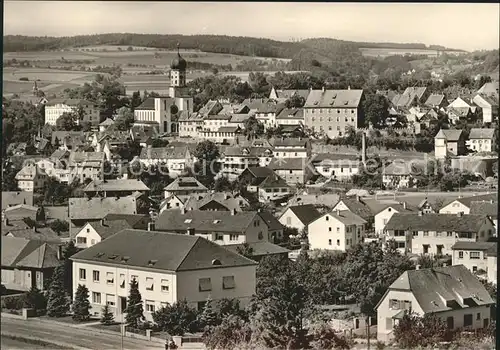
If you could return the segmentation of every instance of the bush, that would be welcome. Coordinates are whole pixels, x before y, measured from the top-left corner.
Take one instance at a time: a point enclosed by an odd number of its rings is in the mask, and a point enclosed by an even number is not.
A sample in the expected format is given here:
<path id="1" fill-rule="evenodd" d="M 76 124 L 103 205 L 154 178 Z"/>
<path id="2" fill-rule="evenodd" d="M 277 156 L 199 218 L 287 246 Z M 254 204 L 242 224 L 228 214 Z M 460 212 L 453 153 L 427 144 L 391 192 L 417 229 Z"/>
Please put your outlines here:
<path id="1" fill-rule="evenodd" d="M 23 77 L 19 78 L 19 81 L 28 81 L 30 80 L 26 77 Z"/>
<path id="2" fill-rule="evenodd" d="M 4 309 L 16 310 L 20 310 L 25 307 L 27 301 L 26 294 L 19 294 L 21 295 L 3 296 L 1 300 L 1 308 Z"/>

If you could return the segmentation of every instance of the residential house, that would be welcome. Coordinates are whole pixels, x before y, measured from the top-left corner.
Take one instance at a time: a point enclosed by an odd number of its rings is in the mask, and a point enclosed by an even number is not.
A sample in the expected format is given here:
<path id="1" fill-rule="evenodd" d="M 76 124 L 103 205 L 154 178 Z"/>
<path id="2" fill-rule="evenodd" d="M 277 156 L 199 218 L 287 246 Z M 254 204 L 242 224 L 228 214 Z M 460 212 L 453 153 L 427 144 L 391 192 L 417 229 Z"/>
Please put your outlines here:
<path id="1" fill-rule="evenodd" d="M 425 103 L 430 95 L 430 91 L 425 87 L 407 87 L 403 93 L 395 95 L 391 101 L 392 105 L 398 108 L 403 107 L 409 108 L 412 106 Z"/>
<path id="2" fill-rule="evenodd" d="M 233 180 L 239 176 L 246 168 L 259 166 L 261 153 L 267 153 L 267 158 L 272 159 L 272 151 L 268 149 L 261 151 L 260 149 L 252 147 L 226 147 L 221 150 L 221 172 L 223 176 L 227 177 L 231 180 Z"/>
<path id="3" fill-rule="evenodd" d="M 427 199 L 428 198 L 425 198 L 418 204 L 417 209 L 425 214 L 434 213 L 436 212 L 435 208 L 431 205 Z"/>
<path id="4" fill-rule="evenodd" d="M 499 108 L 498 99 L 498 95 L 495 97 L 479 94 L 478 94 L 473 98 L 473 102 L 482 109 L 482 117 L 483 123 L 491 123 L 495 122 L 498 118 L 498 112 Z"/>
<path id="5" fill-rule="evenodd" d="M 319 218 L 322 214 L 318 211 L 314 205 L 310 204 L 303 205 L 289 206 L 278 219 L 281 224 L 285 226 L 297 229 L 299 233 L 304 231 L 310 223 Z"/>
<path id="6" fill-rule="evenodd" d="M 457 242 L 451 247 L 452 251 L 452 265 L 463 265 L 470 271 L 483 280 L 488 278 L 488 255 L 487 253 L 491 248 L 496 250 L 497 242 Z"/>
<path id="7" fill-rule="evenodd" d="M 183 208 L 180 210 L 168 210 L 161 213 L 155 223 L 155 229 L 159 231 L 163 231 L 198 235 L 222 245 L 230 244 L 249 243 L 263 241 L 271 241 L 272 239 L 269 234 L 267 223 L 259 216 L 257 211 L 250 211 L 236 212 L 235 210 L 229 211 L 218 211 L 186 210 Z"/>
<path id="8" fill-rule="evenodd" d="M 89 134 L 82 131 L 53 131 L 51 135 L 51 142 L 52 146 L 62 150 L 72 150 L 76 151 L 81 147 L 83 147 L 90 143 L 91 137 Z"/>
<path id="9" fill-rule="evenodd" d="M 164 188 L 165 192 L 165 199 L 173 195 L 182 195 L 186 196 L 186 195 L 207 193 L 208 189 L 195 178 L 193 177 L 177 177 L 174 181 Z"/>
<path id="10" fill-rule="evenodd" d="M 228 127 L 237 127 L 242 130 L 246 129 L 245 128 L 245 124 L 248 119 L 254 116 L 253 112 L 246 114 L 230 114 L 230 118 L 227 124 Z"/>
<path id="11" fill-rule="evenodd" d="M 281 110 L 281 111 L 276 117 L 276 124 L 283 127 L 288 126 L 304 126 L 304 109 L 300 108 L 286 108 Z"/>
<path id="12" fill-rule="evenodd" d="M 482 129 L 478 128 L 472 128 L 469 134 L 469 138 L 466 142 L 467 148 L 475 152 L 494 152 L 494 145 L 496 144 L 495 133 L 495 129 L 491 128 L 486 128 Z"/>
<path id="13" fill-rule="evenodd" d="M 1 236 L 1 283 L 8 289 L 20 291 L 29 291 L 32 287 L 36 287 L 42 291 L 48 290 L 50 279 L 55 268 L 61 264 L 60 258 L 61 258 L 58 247 L 40 240 L 32 240 L 21 238 Z"/>
<path id="14" fill-rule="evenodd" d="M 60 160 L 56 158 L 51 157 L 49 158 L 44 158 L 37 161 L 37 166 L 41 168 L 47 175 L 49 177 L 55 178 L 58 182 L 65 183 L 70 183 L 72 180 L 68 164 L 65 159 Z M 68 152 L 63 150 L 59 150 L 57 151 Z M 69 157 L 69 151 L 68 154 Z"/>
<path id="15" fill-rule="evenodd" d="M 167 197 L 163 200 L 161 202 L 159 208 L 159 212 L 161 213 L 166 210 L 177 209 L 179 209 L 184 208 L 190 199 L 195 196 L 197 198 L 202 198 L 202 195 L 182 195 L 172 194 Z"/>
<path id="16" fill-rule="evenodd" d="M 85 195 L 91 197 L 99 196 L 106 197 L 122 197 L 126 196 L 131 195 L 136 192 L 143 194 L 149 193 L 150 189 L 139 179 L 122 179 L 118 180 L 94 180 L 86 185 L 83 191 Z"/>
<path id="17" fill-rule="evenodd" d="M 238 193 L 234 194 L 229 192 L 210 192 L 210 193 L 194 195 L 189 196 L 188 200 L 184 204 L 185 210 L 199 210 L 222 211 L 229 211 L 234 210 L 237 212 L 242 212 L 246 208 L 250 206 L 250 203 Z"/>
<path id="18" fill-rule="evenodd" d="M 378 235 L 383 235 L 384 231 L 386 225 L 392 216 L 396 213 L 414 213 L 418 212 L 418 208 L 411 206 L 405 202 L 400 203 L 390 204 L 383 209 L 376 213 L 374 218 L 375 228 L 375 233 Z"/>
<path id="19" fill-rule="evenodd" d="M 240 127 L 236 126 L 222 126 L 215 130 L 203 130 L 199 131 L 199 137 L 202 139 L 211 141 L 218 144 L 229 144 L 229 140 L 234 140 L 242 131 Z"/>
<path id="20" fill-rule="evenodd" d="M 16 174 L 15 179 L 17 180 L 18 188 L 22 191 L 35 192 L 40 189 L 43 189 L 48 178 L 48 177 L 44 170 L 42 169 L 36 164 L 28 163 Z"/>
<path id="21" fill-rule="evenodd" d="M 460 119 L 465 120 L 469 120 L 473 118 L 476 114 L 477 110 L 477 106 L 472 102 L 467 102 L 468 98 L 464 97 L 458 97 L 449 104 L 446 108 L 446 112 L 448 115 L 448 120 L 454 124 L 456 124 Z"/>
<path id="22" fill-rule="evenodd" d="M 469 214 L 480 215 L 487 215 L 491 219 L 494 224 L 495 228 L 495 233 L 498 233 L 498 200 L 493 200 L 489 201 L 475 201 L 471 202 Z"/>
<path id="23" fill-rule="evenodd" d="M 269 242 L 276 243 L 283 239 L 283 235 L 284 227 L 273 214 L 267 211 L 258 210 L 258 214 L 268 227 Z M 268 248 L 272 248 L 269 245 Z"/>
<path id="24" fill-rule="evenodd" d="M 78 232 L 80 232 L 84 225 L 90 222 L 98 222 L 109 214 L 137 214 L 137 204 L 135 196 L 125 196 L 127 197 L 85 198 L 70 198 L 69 201 L 70 238 L 74 238 Z"/>
<path id="25" fill-rule="evenodd" d="M 152 316 L 155 311 L 185 299 L 190 306 L 201 310 L 209 296 L 215 301 L 225 298 L 238 299 L 242 307 L 246 306 L 255 292 L 256 284 L 256 262 L 230 251 L 201 237 L 160 232 L 126 229 L 87 249 L 82 250 L 71 257 L 73 264 L 73 284 L 75 292 L 78 284 L 85 284 L 89 290 L 90 314 L 99 316 L 104 305 L 108 305 L 116 320 L 124 320 L 124 313 L 127 303 L 130 282 L 135 279 L 138 283 L 139 291 L 144 301 L 144 316 L 147 321 L 153 321 Z"/>
<path id="26" fill-rule="evenodd" d="M 133 141 L 138 142 L 141 147 L 145 148 L 152 143 L 154 139 L 158 139 L 159 135 L 157 129 L 153 127 L 141 125 L 142 126 L 133 126 L 130 130 L 130 134 Z"/>
<path id="27" fill-rule="evenodd" d="M 486 96 L 490 96 L 497 97 L 498 99 L 499 93 L 499 83 L 500 82 L 497 81 L 493 82 L 485 83 L 477 92 L 477 94 L 481 94 Z"/>
<path id="28" fill-rule="evenodd" d="M 147 215 L 132 215 L 140 218 L 135 223 L 123 218 L 119 219 L 111 220 L 105 217 L 99 221 L 90 222 L 86 223 L 80 231 L 75 235 L 76 245 L 77 248 L 88 248 L 108 238 L 116 233 L 126 229 L 147 229 L 149 218 Z"/>
<path id="29" fill-rule="evenodd" d="M 362 242 L 365 235 L 365 225 L 368 223 L 363 218 L 347 210 L 335 210 L 325 214 L 314 220 L 308 224 L 308 240 L 311 251 L 315 249 L 345 251 Z"/>
<path id="30" fill-rule="evenodd" d="M 246 187 L 249 192 L 256 193 L 258 198 L 259 202 L 263 203 L 267 203 L 271 201 L 284 200 L 292 194 L 293 190 L 287 183 L 284 179 L 275 174 L 262 178 L 257 178 Z"/>
<path id="31" fill-rule="evenodd" d="M 241 174 L 238 178 L 238 181 L 243 184 L 247 184 L 248 185 L 255 182 L 259 180 L 262 181 L 269 176 L 275 175 L 274 171 L 268 167 L 247 167 Z"/>
<path id="32" fill-rule="evenodd" d="M 464 155 L 466 147 L 465 146 L 465 138 L 464 134 L 462 130 L 448 129 L 449 130 L 441 129 L 435 137 L 435 157 L 438 159 L 445 159 L 448 155 L 455 156 Z"/>
<path id="33" fill-rule="evenodd" d="M 55 126 L 57 120 L 65 113 L 73 113 L 78 115 L 81 119 L 77 119 L 77 124 L 84 122 L 90 123 L 90 125 L 97 127 L 100 121 L 100 111 L 98 106 L 93 102 L 81 99 L 53 99 L 45 104 L 45 124 L 47 124 Z M 79 114 L 80 110 L 84 113 Z"/>
<path id="34" fill-rule="evenodd" d="M 339 210 L 342 211 L 347 210 L 352 212 L 365 220 L 367 223 L 366 231 L 371 230 L 374 220 L 374 213 L 368 204 L 358 195 L 354 197 L 350 197 L 340 198 L 338 202 L 333 206 L 333 211 Z M 322 203 L 321 201 L 317 203 Z"/>
<path id="35" fill-rule="evenodd" d="M 150 144 L 148 147 L 142 149 L 138 160 L 147 167 L 154 165 L 165 167 L 170 177 L 176 177 L 180 176 L 189 168 L 193 166 L 193 159 L 190 151 L 187 146 L 174 147 L 176 146 L 159 147 L 153 148 Z"/>
<path id="36" fill-rule="evenodd" d="M 292 185 L 301 184 L 305 184 L 308 178 L 312 172 L 308 167 L 309 158 L 279 158 L 274 158 L 269 165 L 269 168 L 273 170 L 280 177 L 285 180 L 287 184 Z"/>
<path id="37" fill-rule="evenodd" d="M 179 137 L 185 137 L 198 138 L 199 136 L 199 132 L 203 129 L 204 123 L 204 119 L 207 117 L 197 112 L 191 113 L 187 111 L 183 111 L 180 115 L 178 120 L 179 124 Z"/>
<path id="38" fill-rule="evenodd" d="M 14 226 L 14 227 L 2 231 L 2 236 L 10 237 L 21 238 L 29 240 L 36 240 L 54 244 L 62 243 L 62 237 L 55 232 L 49 227 L 40 227 L 26 228 L 22 229 Z"/>
<path id="39" fill-rule="evenodd" d="M 104 132 L 94 133 L 92 140 L 92 145 L 97 152 L 103 152 L 106 145 L 110 151 L 115 150 L 119 147 L 128 146 L 129 142 L 133 141 L 132 136 L 130 131 L 114 130 L 110 127 Z"/>
<path id="40" fill-rule="evenodd" d="M 242 104 L 248 107 L 251 113 L 253 113 L 256 119 L 263 124 L 265 131 L 269 128 L 277 126 L 276 119 L 277 115 L 286 107 L 282 104 L 279 104 L 272 100 L 268 99 L 245 99 Z"/>
<path id="41" fill-rule="evenodd" d="M 110 118 L 106 118 L 104 121 L 99 124 L 99 132 L 104 132 L 110 127 L 114 125 L 114 120 Z"/>
<path id="42" fill-rule="evenodd" d="M 104 152 L 74 152 L 72 151 L 69 156 L 69 161 L 68 161 L 70 173 L 70 179 L 79 179 L 80 182 L 83 183 L 88 179 L 93 180 L 98 180 L 103 179 L 104 163 L 106 159 Z"/>
<path id="43" fill-rule="evenodd" d="M 44 218 L 44 212 L 41 207 L 33 206 L 25 204 L 18 204 L 5 209 L 2 213 L 2 217 L 11 221 L 21 220 L 27 218 L 28 218 L 34 221 L 42 221 Z"/>
<path id="44" fill-rule="evenodd" d="M 313 132 L 322 133 L 331 138 L 341 137 L 351 126 L 355 129 L 364 126 L 364 114 L 362 108 L 362 101 L 364 97 L 363 90 L 325 90 L 324 88 L 321 90 L 311 90 L 304 105 L 304 122 L 306 127 L 310 128 Z"/>
<path id="45" fill-rule="evenodd" d="M 314 156 L 311 162 L 318 174 L 329 179 L 331 178 L 336 179 L 341 181 L 350 179 L 354 175 L 359 173 L 359 168 L 360 162 L 357 156 L 353 155 L 340 155 L 328 153 L 321 153 Z"/>
<path id="46" fill-rule="evenodd" d="M 32 206 L 33 204 L 33 192 L 21 191 L 2 191 L 1 203 L 2 207 L 2 213 L 8 208 L 20 204 L 24 204 Z"/>
<path id="47" fill-rule="evenodd" d="M 420 315 L 433 314 L 446 324 L 448 329 L 452 330 L 465 328 L 472 329 L 486 328 L 490 325 L 491 309 L 494 301 L 480 281 L 463 265 L 439 267 L 427 269 L 410 270 L 403 273 L 397 280 L 393 282 L 375 308 L 377 312 L 377 340 L 387 342 L 392 341 L 394 328 L 407 312 L 414 312 Z"/>
<path id="48" fill-rule="evenodd" d="M 273 153 L 276 158 L 308 158 L 311 154 L 311 144 L 309 138 L 277 138 L 273 140 Z"/>
<path id="49" fill-rule="evenodd" d="M 298 90 L 290 89 L 275 89 L 273 85 L 269 97 L 269 99 L 275 100 L 279 102 L 284 102 L 289 99 L 293 96 L 296 95 L 301 97 L 305 100 L 306 100 L 311 90 L 309 89 L 296 89 Z"/>
<path id="50" fill-rule="evenodd" d="M 492 194 L 487 194 L 475 196 L 461 197 L 457 198 L 446 204 L 440 209 L 439 208 L 439 213 L 444 214 L 455 214 L 459 213 L 468 214 L 472 214 L 471 209 L 473 206 L 472 202 L 487 202 L 494 203 L 498 202 L 498 193 L 490 193 Z M 489 215 L 486 212 L 485 215 Z"/>
<path id="51" fill-rule="evenodd" d="M 451 247 L 457 242 L 462 241 L 471 242 L 486 241 L 494 236 L 494 226 L 492 221 L 485 215 L 442 214 L 424 214 L 418 211 L 418 214 L 395 213 L 386 224 L 385 231 L 387 241 L 393 238 L 396 242 L 401 253 L 423 254 L 425 255 L 429 254 L 438 256 L 445 255 L 452 255 L 452 251 Z"/>
<path id="52" fill-rule="evenodd" d="M 447 101 L 444 94 L 431 94 L 427 99 L 424 104 L 424 105 L 432 108 L 436 108 L 440 109 L 446 107 L 447 103 Z"/>
<path id="53" fill-rule="evenodd" d="M 202 121 L 204 122 L 202 131 L 213 132 L 217 132 L 220 128 L 224 127 L 228 127 L 229 122 L 231 118 L 231 116 L 226 114 L 219 114 L 215 115 L 209 115 Z M 198 134 L 201 135 L 201 132 Z"/>
<path id="54" fill-rule="evenodd" d="M 403 188 L 414 187 L 416 181 L 413 180 L 412 171 L 409 163 L 400 161 L 395 161 L 383 168 L 382 179 L 383 183 L 386 188 Z"/>

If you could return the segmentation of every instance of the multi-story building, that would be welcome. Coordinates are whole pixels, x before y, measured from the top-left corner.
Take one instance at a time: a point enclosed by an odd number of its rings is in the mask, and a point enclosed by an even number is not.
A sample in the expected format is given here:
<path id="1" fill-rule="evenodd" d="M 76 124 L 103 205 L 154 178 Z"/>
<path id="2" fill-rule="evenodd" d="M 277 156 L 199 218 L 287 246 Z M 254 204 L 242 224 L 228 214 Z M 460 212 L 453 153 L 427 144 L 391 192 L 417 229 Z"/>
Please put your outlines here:
<path id="1" fill-rule="evenodd" d="M 490 123 L 495 122 L 498 118 L 499 105 L 498 102 L 498 94 L 496 98 L 482 94 L 478 94 L 473 98 L 473 102 L 481 109 L 482 113 L 482 117 L 483 123 Z"/>
<path id="2" fill-rule="evenodd" d="M 470 242 L 486 241 L 494 236 L 494 227 L 493 223 L 487 216 L 481 215 L 445 214 L 424 214 L 418 211 L 418 214 L 409 214 L 397 213 L 393 215 L 387 223 L 385 229 L 386 240 L 394 239 L 401 253 L 406 253 L 430 255 L 452 255 L 452 246 L 456 243 L 461 241 Z"/>
<path id="3" fill-rule="evenodd" d="M 421 104 L 425 103 L 430 95 L 430 91 L 425 87 L 409 87 L 401 94 L 397 94 L 392 98 L 391 103 L 397 108 L 409 108 L 414 105 Z"/>
<path id="4" fill-rule="evenodd" d="M 147 194 L 150 189 L 139 179 L 109 179 L 107 180 L 94 180 L 88 184 L 83 190 L 84 194 L 91 197 L 95 196 L 110 197 L 122 197 L 134 194 L 136 192 L 143 194 Z"/>
<path id="5" fill-rule="evenodd" d="M 197 138 L 199 134 L 199 131 L 203 129 L 205 116 L 202 115 L 198 112 L 191 113 L 187 111 L 182 111 L 180 115 L 178 120 L 179 126 L 179 137 L 186 137 Z"/>
<path id="6" fill-rule="evenodd" d="M 471 214 L 471 209 L 473 205 L 473 202 L 488 202 L 493 203 L 498 202 L 498 193 L 492 193 L 490 194 L 480 195 L 476 196 L 460 197 L 443 206 L 443 207 L 439 209 L 439 213 L 444 214 L 456 214 L 460 213 L 467 214 Z"/>
<path id="7" fill-rule="evenodd" d="M 70 180 L 77 178 L 82 184 L 86 179 L 97 180 L 103 179 L 104 163 L 106 158 L 104 152 L 74 152 L 72 151 L 69 156 L 68 164 L 70 172 Z"/>
<path id="8" fill-rule="evenodd" d="M 159 147 L 153 147 L 149 144 L 146 148 L 142 148 L 141 153 L 138 159 L 144 166 L 148 167 L 152 165 L 156 165 L 164 170 L 168 171 L 168 175 L 172 177 L 176 177 L 180 176 L 189 168 L 193 167 L 193 158 L 188 147 L 184 146 L 174 147 L 175 146 Z"/>
<path id="9" fill-rule="evenodd" d="M 225 298 L 236 298 L 244 308 L 255 292 L 256 280 L 256 263 L 251 260 L 200 237 L 159 232 L 126 229 L 103 241 L 72 256 L 73 266 L 73 288 L 75 292 L 79 284 L 85 285 L 89 291 L 91 314 L 99 315 L 104 305 L 108 305 L 116 320 L 123 321 L 129 290 L 129 285 L 132 280 L 138 281 L 139 291 L 144 301 L 144 315 L 147 321 L 152 321 L 152 314 L 160 308 L 184 299 L 194 308 L 202 309 L 209 296 L 215 301 Z"/>
<path id="10" fill-rule="evenodd" d="M 306 100 L 311 90 L 312 89 L 299 89 L 295 90 L 291 89 L 275 89 L 273 85 L 270 93 L 269 98 L 270 99 L 280 102 L 284 102 L 289 99 L 293 96 L 297 96 L 301 97 L 305 100 Z"/>
<path id="11" fill-rule="evenodd" d="M 435 137 L 435 157 L 438 159 L 443 159 L 450 155 L 455 156 L 464 155 L 466 147 L 465 146 L 465 139 L 464 134 L 462 130 L 449 129 L 447 130 L 441 129 Z"/>
<path id="12" fill-rule="evenodd" d="M 374 220 L 374 213 L 372 209 L 368 206 L 367 202 L 363 200 L 360 196 L 356 195 L 355 197 L 349 197 L 341 198 L 333 207 L 333 211 L 339 210 L 341 211 L 348 210 L 362 218 L 367 222 L 366 229 L 368 232 L 372 228 Z"/>
<path id="13" fill-rule="evenodd" d="M 418 210 L 418 208 L 409 205 L 405 202 L 401 202 L 403 203 L 390 204 L 386 206 L 386 207 L 375 214 L 374 221 L 375 233 L 378 235 L 383 235 L 384 231 L 386 225 L 389 221 L 392 216 L 397 213 L 416 213 Z"/>
<path id="14" fill-rule="evenodd" d="M 496 144 L 495 133 L 495 129 L 491 128 L 480 129 L 478 128 L 472 128 L 470 131 L 469 138 L 466 142 L 467 148 L 475 152 L 494 152 L 494 145 Z"/>
<path id="15" fill-rule="evenodd" d="M 174 181 L 164 188 L 165 193 L 165 198 L 168 198 L 173 195 L 180 196 L 188 196 L 194 194 L 204 194 L 208 192 L 208 189 L 202 184 L 194 177 L 177 177 Z"/>
<path id="16" fill-rule="evenodd" d="M 279 158 L 274 158 L 269 165 L 269 168 L 273 170 L 277 175 L 286 181 L 286 183 L 290 185 L 303 184 L 306 182 L 308 177 L 312 172 L 308 167 L 309 158 Z"/>
<path id="17" fill-rule="evenodd" d="M 324 88 L 321 90 L 311 90 L 304 106 L 304 122 L 306 127 L 310 128 L 313 132 L 322 133 L 330 138 L 334 138 L 343 136 L 350 126 L 356 129 L 364 125 L 364 115 L 361 107 L 361 103 L 363 99 L 363 90 L 325 90 Z"/>
<path id="18" fill-rule="evenodd" d="M 26 164 L 16 175 L 15 178 L 17 180 L 18 188 L 23 191 L 35 192 L 40 189 L 43 189 L 48 178 L 48 177 L 44 170 L 36 164 L 31 164 Z"/>
<path id="19" fill-rule="evenodd" d="M 65 162 L 59 160 L 51 157 L 52 158 L 46 158 L 39 160 L 36 164 L 46 173 L 48 177 L 53 177 L 58 181 L 62 183 L 68 183 L 72 180 L 70 176 L 70 171 L 65 163 Z"/>
<path id="20" fill-rule="evenodd" d="M 187 62 L 180 55 L 178 50 L 177 57 L 171 62 L 169 96 L 157 97 L 151 97 L 147 99 L 138 107 L 134 111 L 134 125 L 152 125 L 158 129 L 160 133 L 167 133 L 178 132 L 178 127 L 174 120 L 174 116 L 178 116 L 179 112 L 186 111 L 192 114 L 194 104 L 193 99 L 186 91 L 186 72 Z"/>
<path id="21" fill-rule="evenodd" d="M 78 99 L 54 99 L 45 104 L 45 124 L 47 124 L 55 126 L 58 119 L 65 113 L 70 113 L 75 114 L 81 111 L 81 115 L 78 115 L 81 119 L 76 120 L 76 123 L 87 122 L 93 126 L 98 127 L 100 120 L 100 111 L 98 107 L 94 102 Z"/>
<path id="22" fill-rule="evenodd" d="M 265 241 L 271 241 L 267 226 L 257 211 L 250 211 L 236 212 L 236 210 L 226 211 L 215 211 L 187 210 L 183 208 L 180 210 L 167 210 L 161 213 L 155 223 L 155 230 L 162 231 L 197 235 L 221 245 L 234 244 L 251 243 Z"/>
<path id="23" fill-rule="evenodd" d="M 248 107 L 258 121 L 262 123 L 264 127 L 264 130 L 266 130 L 277 125 L 276 118 L 279 113 L 286 107 L 282 104 L 278 104 L 274 101 L 269 99 L 245 99 L 242 104 Z"/>
<path id="24" fill-rule="evenodd" d="M 232 142 L 237 136 L 241 134 L 242 131 L 240 127 L 236 126 L 223 126 L 215 130 L 202 130 L 198 132 L 199 138 L 204 140 L 208 140 L 218 144 L 228 144 Z"/>
<path id="25" fill-rule="evenodd" d="M 221 153 L 221 174 L 231 179 L 234 179 L 240 175 L 247 167 L 256 167 L 260 165 L 260 156 L 264 153 L 270 161 L 272 157 L 272 151 L 269 149 L 262 149 L 254 147 L 225 147 Z"/>
<path id="26" fill-rule="evenodd" d="M 464 265 L 469 270 L 480 278 L 487 279 L 488 275 L 488 256 L 487 252 L 492 248 L 496 248 L 498 242 L 457 242 L 452 247 L 452 265 Z"/>
<path id="27" fill-rule="evenodd" d="M 302 205 L 292 206 L 288 207 L 279 218 L 281 224 L 288 227 L 295 228 L 300 232 L 307 228 L 308 224 L 320 217 L 321 213 L 316 209 L 314 205 L 310 204 Z"/>
<path id="28" fill-rule="evenodd" d="M 304 108 L 292 108 L 290 109 L 286 108 L 281 110 L 281 111 L 276 117 L 276 124 L 283 126 L 304 126 Z"/>
<path id="29" fill-rule="evenodd" d="M 274 157 L 279 158 L 306 158 L 310 157 L 311 153 L 311 144 L 309 138 L 278 138 L 273 140 L 273 153 Z"/>
<path id="30" fill-rule="evenodd" d="M 388 289 L 375 308 L 377 312 L 377 340 L 387 342 L 394 338 L 393 329 L 407 312 L 414 312 L 420 315 L 433 314 L 446 324 L 448 329 L 452 330 L 465 328 L 470 329 L 486 328 L 490 325 L 491 309 L 494 301 L 480 281 L 463 265 L 411 270 L 403 273 Z"/>
<path id="31" fill-rule="evenodd" d="M 382 179 L 383 183 L 386 188 L 403 188 L 414 187 L 411 185 L 417 183 L 413 179 L 411 165 L 410 163 L 401 161 L 395 161 L 383 168 Z"/>
<path id="32" fill-rule="evenodd" d="M 248 191 L 257 193 L 257 195 L 259 202 L 266 203 L 277 200 L 281 200 L 289 196 L 293 193 L 293 189 L 286 183 L 286 181 L 277 175 L 271 175 L 261 180 L 260 178 L 251 183 L 247 188 Z"/>
<path id="33" fill-rule="evenodd" d="M 357 215 L 347 210 L 342 211 L 336 210 L 319 217 L 308 224 L 308 239 L 311 250 L 318 249 L 344 251 L 362 242 L 365 234 L 365 227 L 366 221 Z"/>

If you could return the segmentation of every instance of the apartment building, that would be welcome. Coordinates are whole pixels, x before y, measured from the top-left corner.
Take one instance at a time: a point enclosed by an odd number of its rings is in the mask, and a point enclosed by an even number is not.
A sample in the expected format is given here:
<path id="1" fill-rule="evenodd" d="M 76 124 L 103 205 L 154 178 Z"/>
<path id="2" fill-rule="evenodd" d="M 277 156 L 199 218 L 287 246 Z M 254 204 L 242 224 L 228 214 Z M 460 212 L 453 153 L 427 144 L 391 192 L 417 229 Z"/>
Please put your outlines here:
<path id="1" fill-rule="evenodd" d="M 293 186 L 299 184 L 304 184 L 312 173 L 312 170 L 308 168 L 309 158 L 274 158 L 269 165 L 269 168 L 273 170 L 279 177 L 285 180 L 288 185 Z"/>
<path id="2" fill-rule="evenodd" d="M 308 224 L 308 239 L 311 251 L 315 249 L 345 251 L 362 242 L 365 235 L 365 227 L 366 221 L 357 215 L 347 210 L 342 211 L 338 210 L 326 214 L 316 219 Z"/>
<path id="3" fill-rule="evenodd" d="M 81 251 L 71 257 L 73 264 L 73 289 L 75 293 L 79 284 L 85 285 L 89 291 L 90 312 L 94 315 L 101 314 L 103 306 L 107 304 L 117 321 L 124 321 L 124 312 L 131 282 L 136 279 L 144 304 L 144 316 L 147 321 L 152 321 L 152 314 L 160 308 L 184 299 L 194 308 L 202 309 L 209 296 L 215 301 L 225 298 L 237 298 L 242 306 L 246 306 L 255 292 L 257 263 L 238 254 L 230 251 L 201 237 L 150 231 L 126 229 L 91 247 Z"/>
<path id="4" fill-rule="evenodd" d="M 44 170 L 37 165 L 31 163 L 26 165 L 16 174 L 15 179 L 17 180 L 18 188 L 22 191 L 34 192 L 40 189 L 43 189 L 48 178 L 48 177 Z"/>
<path id="5" fill-rule="evenodd" d="M 288 207 L 278 219 L 281 224 L 288 227 L 295 228 L 300 232 L 307 228 L 310 223 L 320 217 L 321 213 L 317 210 L 315 206 L 311 204 L 307 204 L 303 205 L 299 205 L 293 206 Z"/>
<path id="6" fill-rule="evenodd" d="M 446 324 L 448 329 L 452 330 L 465 328 L 473 330 L 488 327 L 491 320 L 491 308 L 494 302 L 489 293 L 478 279 L 463 265 L 451 266 L 406 271 L 391 285 L 375 308 L 377 312 L 377 340 L 387 342 L 392 340 L 394 328 L 406 313 L 411 311 L 423 316 L 427 314 L 433 314 Z"/>
<path id="7" fill-rule="evenodd" d="M 466 147 L 464 134 L 462 130 L 449 129 L 447 130 L 441 129 L 435 137 L 435 157 L 438 159 L 443 159 L 449 156 L 455 156 L 464 155 Z"/>
<path id="8" fill-rule="evenodd" d="M 273 140 L 273 151 L 274 157 L 279 158 L 306 158 L 310 157 L 311 153 L 311 144 L 309 138 L 278 138 Z"/>
<path id="9" fill-rule="evenodd" d="M 496 249 L 497 242 L 457 242 L 452 247 L 452 265 L 464 265 L 467 269 L 481 278 L 487 279 L 488 275 L 488 252 L 492 249 Z"/>
<path id="10" fill-rule="evenodd" d="M 168 171 L 169 176 L 174 177 L 181 176 L 187 169 L 192 167 L 194 162 L 190 151 L 187 146 L 181 146 L 153 147 L 150 145 L 141 149 L 141 153 L 138 159 L 145 167 L 155 165 L 161 168 L 165 171 Z"/>
<path id="11" fill-rule="evenodd" d="M 424 214 L 418 211 L 418 214 L 409 214 L 397 213 L 392 216 L 385 227 L 385 235 L 387 240 L 394 239 L 401 253 L 406 253 L 430 255 L 452 255 L 452 247 L 455 243 L 463 241 L 468 242 L 485 242 L 493 237 L 495 229 L 492 221 L 486 215 L 463 215 L 462 213 L 454 214 Z"/>
<path id="12" fill-rule="evenodd" d="M 251 147 L 225 147 L 221 152 L 221 171 L 222 175 L 227 177 L 231 180 L 233 180 L 239 176 L 246 168 L 259 166 L 260 160 L 259 156 L 263 153 L 257 148 Z M 267 152 L 268 158 L 272 158 L 272 153 L 269 149 L 262 152 Z"/>
<path id="13" fill-rule="evenodd" d="M 304 118 L 305 126 L 309 128 L 314 132 L 321 133 L 331 138 L 344 136 L 349 127 L 357 128 L 364 125 L 364 114 L 361 107 L 363 98 L 363 90 L 325 90 L 324 88 L 321 90 L 311 90 L 304 105 Z"/>
<path id="14" fill-rule="evenodd" d="M 357 156 L 341 155 L 326 153 L 322 153 L 315 155 L 311 162 L 318 174 L 327 178 L 336 179 L 340 181 L 349 180 L 354 175 L 359 173 L 360 163 Z"/>
<path id="15" fill-rule="evenodd" d="M 87 184 L 83 190 L 84 194 L 91 197 L 97 196 L 108 197 L 122 197 L 134 194 L 134 193 L 138 192 L 142 194 L 146 194 L 151 190 L 139 179 L 107 179 L 103 180 L 94 180 Z"/>
<path id="16" fill-rule="evenodd" d="M 400 203 L 390 204 L 375 214 L 374 219 L 375 234 L 380 235 L 384 234 L 385 227 L 392 216 L 397 213 L 417 213 L 419 209 L 415 207 L 408 205 L 405 201 Z"/>
<path id="17" fill-rule="evenodd" d="M 177 177 L 174 181 L 164 188 L 165 194 L 165 199 L 173 195 L 179 196 L 188 196 L 194 194 L 203 194 L 208 192 L 208 189 L 195 178 L 193 177 Z"/>
<path id="18" fill-rule="evenodd" d="M 471 128 L 469 135 L 469 139 L 465 142 L 468 149 L 474 152 L 494 152 L 494 147 L 496 143 L 495 133 L 495 129 L 491 128 L 486 128 L 482 129 L 478 128 Z"/>

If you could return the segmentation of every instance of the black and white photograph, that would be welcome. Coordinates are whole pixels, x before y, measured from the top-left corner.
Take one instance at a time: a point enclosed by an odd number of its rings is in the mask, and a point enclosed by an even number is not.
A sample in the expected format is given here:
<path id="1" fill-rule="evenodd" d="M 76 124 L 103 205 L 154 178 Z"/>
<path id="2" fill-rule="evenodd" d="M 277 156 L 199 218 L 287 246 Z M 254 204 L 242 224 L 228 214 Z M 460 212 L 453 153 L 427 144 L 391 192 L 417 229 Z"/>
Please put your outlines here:
<path id="1" fill-rule="evenodd" d="M 496 349 L 497 283 L 500 3 L 322 2 L 40 1 L 4 0 L 3 9 L 1 300 L 1 349 L 134 350 L 145 349 L 234 350 L 271 349 L 302 350 Z"/>

